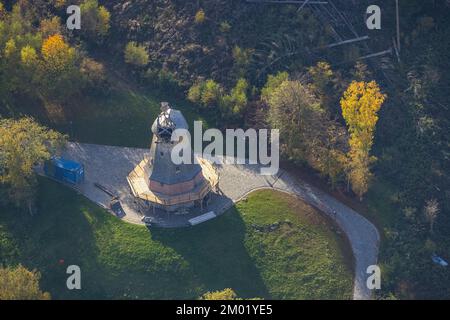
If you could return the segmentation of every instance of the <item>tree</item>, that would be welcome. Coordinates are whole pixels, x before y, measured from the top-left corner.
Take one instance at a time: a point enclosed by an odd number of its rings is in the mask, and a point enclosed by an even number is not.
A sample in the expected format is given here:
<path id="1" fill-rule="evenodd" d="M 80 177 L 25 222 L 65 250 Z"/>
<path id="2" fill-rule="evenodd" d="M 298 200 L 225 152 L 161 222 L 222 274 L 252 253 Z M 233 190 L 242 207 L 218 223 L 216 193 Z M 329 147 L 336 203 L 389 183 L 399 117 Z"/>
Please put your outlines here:
<path id="1" fill-rule="evenodd" d="M 276 87 L 275 83 L 286 75 L 281 74 L 276 78 L 269 78 L 264 90 L 264 97 L 269 105 L 268 116 L 268 121 L 271 127 L 280 130 L 281 151 L 289 159 L 301 164 L 307 164 L 329 178 L 334 186 L 343 172 L 345 164 L 346 134 L 344 128 L 334 121 L 330 120 L 327 113 L 320 104 L 320 100 L 312 93 L 309 87 L 296 80 L 286 80 Z"/>
<path id="2" fill-rule="evenodd" d="M 29 46 L 35 48 L 40 48 L 42 41 L 40 35 L 33 32 L 33 27 L 29 19 L 27 19 L 25 11 L 20 4 L 15 4 L 11 11 L 3 10 L 0 16 L 0 93 L 1 99 L 8 99 L 17 92 L 24 92 L 29 91 L 33 88 L 28 81 L 30 74 L 24 71 L 21 65 L 21 51 L 23 47 Z"/>
<path id="3" fill-rule="evenodd" d="M 16 43 L 14 39 L 9 39 L 6 43 L 3 54 L 4 54 L 5 58 L 9 58 L 13 56 L 17 51 Z"/>
<path id="4" fill-rule="evenodd" d="M 229 95 L 226 95 L 223 100 L 224 108 L 223 112 L 228 113 L 230 110 L 232 114 L 237 114 L 241 113 L 246 106 L 248 101 L 247 96 L 248 83 L 245 79 L 241 78 L 237 82 L 235 86 L 231 91 Z"/>
<path id="5" fill-rule="evenodd" d="M 202 87 L 201 99 L 201 103 L 205 106 L 210 107 L 214 105 L 217 105 L 220 100 L 221 99 L 223 94 L 223 90 L 221 86 L 215 81 L 211 79 L 208 79 L 204 84 Z"/>
<path id="6" fill-rule="evenodd" d="M 28 45 L 21 49 L 20 56 L 20 60 L 22 68 L 21 69 L 22 77 L 23 79 L 21 84 L 29 87 L 33 88 L 33 85 L 36 80 L 36 72 L 39 62 L 39 58 L 37 53 L 35 49 Z"/>
<path id="7" fill-rule="evenodd" d="M 209 79 L 205 81 L 200 81 L 195 84 L 189 89 L 187 97 L 191 102 L 197 103 L 202 105 L 203 107 L 208 108 L 219 105 L 223 97 L 223 88 L 215 80 Z"/>
<path id="8" fill-rule="evenodd" d="M 141 67 L 147 65 L 149 61 L 149 56 L 145 47 L 141 45 L 139 45 L 135 42 L 129 42 L 126 46 L 124 53 L 125 57 L 125 62 L 129 64 Z"/>
<path id="9" fill-rule="evenodd" d="M 246 106 L 248 101 L 247 95 L 248 83 L 244 78 L 240 78 L 231 90 L 229 94 L 225 94 L 224 90 L 221 85 L 212 79 L 209 79 L 205 81 L 201 81 L 195 84 L 189 89 L 187 97 L 192 102 L 201 104 L 204 108 L 221 107 L 222 116 L 226 117 L 232 115 L 236 115 L 242 112 Z"/>
<path id="10" fill-rule="evenodd" d="M 196 13 L 194 18 L 195 24 L 202 24 L 204 23 L 206 19 L 206 15 L 204 10 L 203 9 L 199 9 Z"/>
<path id="11" fill-rule="evenodd" d="M 427 200 L 424 210 L 425 215 L 430 225 L 430 233 L 433 233 L 434 224 L 440 210 L 438 201 L 435 199 Z"/>
<path id="12" fill-rule="evenodd" d="M 34 170 L 35 165 L 41 164 L 46 160 L 50 159 L 51 155 L 64 145 L 66 137 L 56 131 L 50 130 L 40 125 L 30 118 L 23 118 L 19 120 L 5 119 L 0 121 L 0 184 L 4 184 L 8 186 L 10 198 L 14 201 L 17 206 L 26 206 L 31 211 L 34 199 L 34 188 L 37 182 Z"/>
<path id="13" fill-rule="evenodd" d="M 38 56 L 35 49 L 32 47 L 27 45 L 21 49 L 21 62 L 24 66 L 32 68 L 36 67 L 39 60 Z"/>
<path id="14" fill-rule="evenodd" d="M 311 89 L 319 98 L 321 102 L 322 107 L 327 110 L 334 115 L 338 113 L 337 102 L 339 100 L 339 96 L 335 93 L 341 92 L 341 87 L 342 81 L 340 77 L 339 73 L 335 73 L 331 68 L 330 64 L 322 61 L 317 63 L 316 65 L 308 68 L 308 75 L 311 81 L 310 81 L 309 85 Z"/>
<path id="15" fill-rule="evenodd" d="M 0 268 L 0 300 L 49 300 L 51 295 L 47 292 L 43 292 L 39 287 L 40 273 L 35 270 L 31 271 L 28 270 L 21 265 L 16 267 L 4 268 Z"/>
<path id="16" fill-rule="evenodd" d="M 265 85 L 261 91 L 261 100 L 265 102 L 268 102 L 271 96 L 276 89 L 285 81 L 289 79 L 289 74 L 286 72 L 280 72 L 275 75 L 269 75 L 268 77 Z"/>
<path id="17" fill-rule="evenodd" d="M 194 103 L 200 103 L 201 99 L 202 92 L 203 90 L 204 82 L 199 82 L 194 84 L 188 89 L 187 99 L 190 101 Z"/>
<path id="18" fill-rule="evenodd" d="M 0 76 L 3 78 L 0 84 L 0 91 L 4 91 L 7 95 L 8 94 L 15 92 L 19 90 L 21 86 L 21 76 L 19 72 L 20 49 L 18 49 L 17 44 L 15 40 L 11 38 L 12 39 L 7 40 L 4 46 L 4 48 L 0 48 L 0 62 L 2 65 Z"/>
<path id="19" fill-rule="evenodd" d="M 42 45 L 41 52 L 42 59 L 40 67 L 41 78 L 37 84 L 42 88 L 42 92 L 49 98 L 61 100 L 62 99 L 66 99 L 75 93 L 78 92 L 81 86 L 79 69 L 77 65 L 77 57 L 75 49 L 68 44 L 60 34 L 55 34 L 45 39 Z"/>
<path id="20" fill-rule="evenodd" d="M 62 34 L 63 29 L 61 25 L 61 19 L 58 17 L 54 17 L 47 19 L 43 19 L 40 23 L 40 25 L 39 30 L 43 38 L 47 38 L 54 35 L 58 34 Z"/>
<path id="21" fill-rule="evenodd" d="M 98 20 L 97 29 L 96 27 L 97 32 L 100 36 L 104 36 L 108 33 L 110 26 L 110 14 L 108 10 L 103 6 L 98 7 Z"/>
<path id="22" fill-rule="evenodd" d="M 319 62 L 314 66 L 309 67 L 308 70 L 309 75 L 312 77 L 312 88 L 323 95 L 326 95 L 329 90 L 329 87 L 332 83 L 334 74 L 329 63 L 321 61 L 323 62 Z"/>
<path id="23" fill-rule="evenodd" d="M 348 156 L 349 160 L 349 171 L 348 175 L 353 191 L 361 198 L 367 192 L 372 176 L 370 169 L 371 163 L 376 159 L 370 156 L 376 124 L 378 120 L 378 112 L 387 97 L 382 94 L 376 82 L 359 82 L 353 81 L 344 94 L 340 102 L 343 116 L 346 122 L 350 135 L 349 143 L 350 149 Z"/>
<path id="24" fill-rule="evenodd" d="M 68 98 L 80 89 L 78 62 L 78 52 L 68 44 L 63 37 L 59 17 L 52 17 L 42 20 L 38 29 L 33 19 L 40 14 L 26 1 L 22 1 L 13 6 L 12 11 L 6 12 L 0 20 L 0 91 L 3 99 L 17 92 L 26 92 L 35 95 L 40 99 L 53 100 L 60 100 Z"/>
<path id="25" fill-rule="evenodd" d="M 208 292 L 204 294 L 201 298 L 201 300 L 237 300 L 237 296 L 235 292 L 230 288 L 227 288 L 221 291 Z"/>
<path id="26" fill-rule="evenodd" d="M 222 21 L 219 26 L 219 30 L 223 33 L 227 33 L 230 32 L 231 28 L 231 26 L 229 22 L 227 21 Z"/>
<path id="27" fill-rule="evenodd" d="M 80 70 L 81 74 L 83 75 L 86 82 L 91 88 L 102 88 L 106 83 L 106 78 L 104 65 L 90 58 L 84 58 L 81 63 Z"/>
<path id="28" fill-rule="evenodd" d="M 64 40 L 60 34 L 54 34 L 56 35 L 49 36 L 43 43 L 41 51 L 45 69 L 53 74 L 72 71 L 75 63 L 75 49 L 70 47 Z"/>
<path id="29" fill-rule="evenodd" d="M 233 61 L 234 59 L 233 68 L 233 73 L 234 73 L 236 77 L 244 77 L 246 73 L 248 67 L 251 61 L 251 57 L 253 53 L 253 49 L 245 49 L 238 46 L 235 46 L 232 51 Z"/>
<path id="30" fill-rule="evenodd" d="M 369 69 L 367 65 L 363 62 L 359 61 L 355 64 L 353 71 L 352 69 L 352 74 L 353 78 L 357 81 L 369 81 L 369 80 L 372 76 L 372 74 Z"/>
<path id="31" fill-rule="evenodd" d="M 103 37 L 107 35 L 110 27 L 110 14 L 108 10 L 103 6 L 99 6 L 98 1 L 96 0 L 85 0 L 80 6 L 81 13 L 82 17 L 82 29 L 87 31 L 88 36 L 98 42 L 103 39 Z"/>

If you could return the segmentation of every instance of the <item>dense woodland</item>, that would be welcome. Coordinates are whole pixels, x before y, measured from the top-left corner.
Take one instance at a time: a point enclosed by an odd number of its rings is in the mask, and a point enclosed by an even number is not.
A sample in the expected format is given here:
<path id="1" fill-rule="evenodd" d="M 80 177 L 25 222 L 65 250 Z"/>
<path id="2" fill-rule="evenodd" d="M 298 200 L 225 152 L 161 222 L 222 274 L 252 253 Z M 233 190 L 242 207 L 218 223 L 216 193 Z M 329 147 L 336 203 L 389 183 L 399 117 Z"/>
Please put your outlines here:
<path id="1" fill-rule="evenodd" d="M 366 31 L 364 21 L 364 11 L 372 1 L 334 1 L 358 33 L 370 35 L 370 41 L 329 48 L 327 44 L 336 42 L 335 33 L 345 34 L 324 23 L 308 5 L 300 11 L 298 6 L 252 4 L 242 0 L 187 1 L 179 0 L 95 1 L 36 0 L 4 1 L 0 5 L 0 189 L 3 205 L 23 207 L 24 214 L 33 210 L 32 200 L 37 183 L 31 169 L 34 162 L 46 160 L 66 138 L 76 139 L 69 130 L 60 130 L 82 107 L 75 102 L 82 96 L 106 97 L 112 93 L 115 81 L 122 79 L 140 90 L 156 90 L 163 95 L 186 99 L 186 105 L 209 119 L 211 125 L 222 129 L 233 127 L 279 128 L 281 133 L 282 157 L 299 171 L 311 173 L 331 190 L 339 192 L 356 204 L 380 229 L 382 240 L 379 261 L 383 271 L 382 289 L 377 294 L 378 298 L 450 298 L 450 277 L 446 269 L 431 263 L 433 252 L 449 260 L 450 256 L 450 109 L 450 22 L 450 3 L 444 0 L 426 1 L 415 0 L 401 1 L 401 52 L 368 59 L 357 58 L 390 48 L 395 34 L 395 1 L 377 1 L 383 9 L 382 30 Z M 81 4 L 82 29 L 70 31 L 64 26 L 68 2 Z M 11 142 L 21 135 L 26 143 L 18 146 Z M 0 264 L 8 264 L 8 256 L 0 251 Z M 28 167 L 16 166 L 18 159 Z"/>

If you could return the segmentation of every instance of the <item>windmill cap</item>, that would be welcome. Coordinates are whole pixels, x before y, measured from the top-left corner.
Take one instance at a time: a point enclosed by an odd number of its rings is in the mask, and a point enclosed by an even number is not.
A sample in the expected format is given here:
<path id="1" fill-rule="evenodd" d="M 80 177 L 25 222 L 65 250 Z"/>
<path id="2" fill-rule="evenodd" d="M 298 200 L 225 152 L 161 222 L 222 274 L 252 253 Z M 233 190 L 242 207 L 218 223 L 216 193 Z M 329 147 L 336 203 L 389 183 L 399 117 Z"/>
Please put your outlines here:
<path id="1" fill-rule="evenodd" d="M 162 128 L 170 128 L 171 130 L 180 129 L 184 129 L 188 130 L 189 128 L 188 124 L 181 111 L 173 109 L 169 108 L 165 110 L 160 113 L 153 123 L 152 128 L 152 134 L 158 134 Z M 161 103 L 161 110 L 163 107 L 163 103 Z M 168 106 L 168 104 L 164 106 Z"/>

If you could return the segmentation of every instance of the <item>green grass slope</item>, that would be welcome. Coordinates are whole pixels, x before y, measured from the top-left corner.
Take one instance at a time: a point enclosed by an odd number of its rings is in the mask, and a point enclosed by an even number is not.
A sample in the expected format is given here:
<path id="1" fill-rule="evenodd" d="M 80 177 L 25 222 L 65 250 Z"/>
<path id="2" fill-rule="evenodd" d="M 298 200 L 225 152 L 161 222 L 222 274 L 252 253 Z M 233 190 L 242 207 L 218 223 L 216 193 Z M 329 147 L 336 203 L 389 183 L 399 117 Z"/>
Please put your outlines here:
<path id="1" fill-rule="evenodd" d="M 294 299 L 349 299 L 352 295 L 352 271 L 341 241 L 315 210 L 291 196 L 271 191 L 257 191 L 221 217 L 193 228 L 171 230 L 159 229 L 149 230 L 142 226 L 132 225 L 121 221 L 72 191 L 43 178 L 40 182 L 39 205 L 39 216 L 29 217 L 11 210 L 3 210 L 0 214 L 0 264 L 8 265 L 20 262 L 29 268 L 37 268 L 42 274 L 42 287 L 51 293 L 54 299 L 94 298 L 99 299 L 121 299 L 125 298 L 166 299 L 196 298 L 205 292 L 231 287 L 242 297 L 252 297 Z M 82 274 L 82 289 L 70 291 L 66 288 L 66 267 L 72 264 L 80 265 Z M 287 220 L 274 231 L 266 231 L 271 224 Z"/>

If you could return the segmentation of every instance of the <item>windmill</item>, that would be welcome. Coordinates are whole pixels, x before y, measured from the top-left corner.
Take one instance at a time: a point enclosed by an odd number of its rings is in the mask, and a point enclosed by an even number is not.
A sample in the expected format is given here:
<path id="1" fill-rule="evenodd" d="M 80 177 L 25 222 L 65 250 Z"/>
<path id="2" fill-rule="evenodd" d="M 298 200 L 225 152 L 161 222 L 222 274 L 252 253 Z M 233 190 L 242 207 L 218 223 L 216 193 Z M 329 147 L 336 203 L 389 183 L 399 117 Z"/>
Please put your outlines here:
<path id="1" fill-rule="evenodd" d="M 173 149 L 180 141 L 172 141 L 172 133 L 177 129 L 183 129 L 188 130 L 188 125 L 181 111 L 173 109 L 164 101 L 161 105 L 161 112 L 153 123 L 152 128 L 153 136 L 149 154 L 128 176 L 127 179 L 133 195 L 137 198 L 146 202 L 153 207 L 153 210 L 162 209 L 168 212 L 183 211 L 187 208 L 197 205 L 203 210 L 203 201 L 211 192 L 216 190 L 219 179 L 215 169 L 209 161 L 201 158 L 194 159 L 195 155 L 191 154 L 191 159 L 190 163 L 175 164 L 171 157 Z"/>

